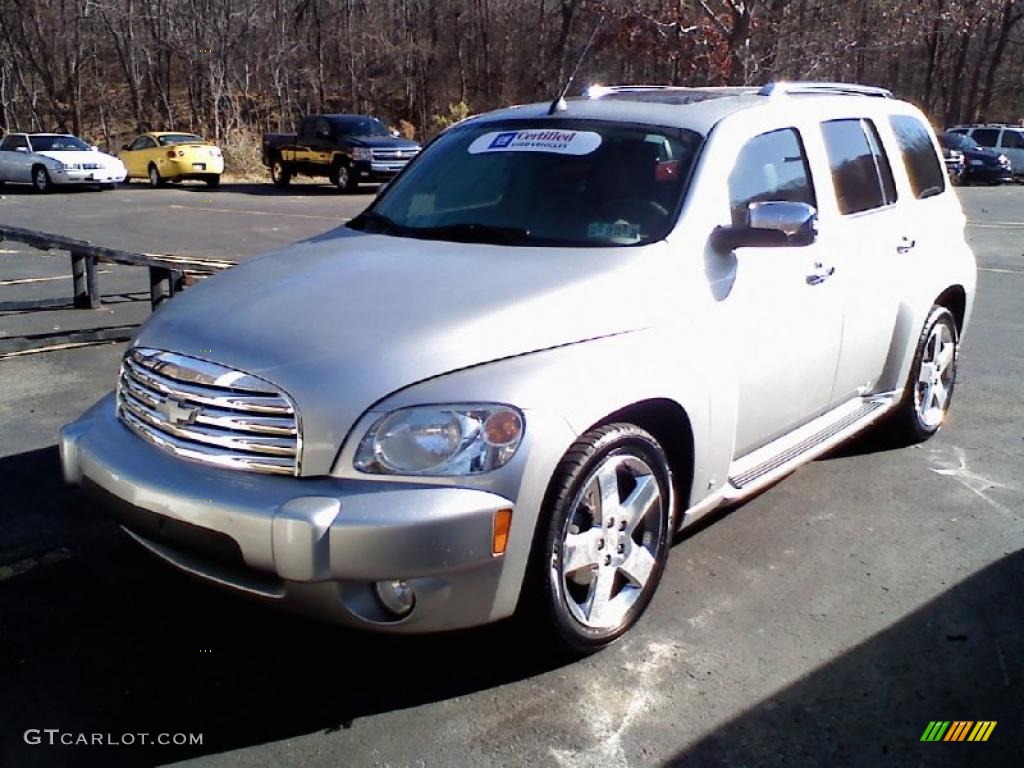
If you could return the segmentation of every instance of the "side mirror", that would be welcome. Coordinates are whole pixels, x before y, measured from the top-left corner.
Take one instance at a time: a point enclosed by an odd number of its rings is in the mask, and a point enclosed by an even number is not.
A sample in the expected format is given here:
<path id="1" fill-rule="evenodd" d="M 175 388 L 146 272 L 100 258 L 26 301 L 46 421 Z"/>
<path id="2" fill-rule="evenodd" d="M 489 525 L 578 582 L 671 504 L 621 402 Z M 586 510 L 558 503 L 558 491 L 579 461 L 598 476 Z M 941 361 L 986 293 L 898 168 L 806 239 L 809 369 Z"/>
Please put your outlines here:
<path id="1" fill-rule="evenodd" d="M 729 251 L 743 247 L 797 247 L 811 245 L 816 239 L 817 210 L 807 203 L 776 201 L 749 203 L 746 225 L 718 227 L 712 232 L 711 241 L 716 250 Z"/>
<path id="2" fill-rule="evenodd" d="M 121 146 L 121 150 L 124 151 L 130 151 L 130 146 L 129 144 L 125 144 Z"/>

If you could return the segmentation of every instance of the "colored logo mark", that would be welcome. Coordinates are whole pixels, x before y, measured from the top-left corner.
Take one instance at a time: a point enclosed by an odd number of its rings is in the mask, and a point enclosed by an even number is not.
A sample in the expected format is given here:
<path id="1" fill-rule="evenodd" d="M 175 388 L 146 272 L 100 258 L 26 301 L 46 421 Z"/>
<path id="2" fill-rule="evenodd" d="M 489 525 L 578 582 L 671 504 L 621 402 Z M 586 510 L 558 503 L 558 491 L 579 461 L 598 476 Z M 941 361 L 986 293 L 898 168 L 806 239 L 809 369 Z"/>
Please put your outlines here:
<path id="1" fill-rule="evenodd" d="M 995 728 L 997 721 L 930 721 L 920 739 L 921 742 L 950 741 L 987 741 Z"/>
<path id="2" fill-rule="evenodd" d="M 514 132 L 509 132 L 499 133 L 491 142 L 487 148 L 505 148 L 511 144 L 518 134 L 518 131 Z"/>

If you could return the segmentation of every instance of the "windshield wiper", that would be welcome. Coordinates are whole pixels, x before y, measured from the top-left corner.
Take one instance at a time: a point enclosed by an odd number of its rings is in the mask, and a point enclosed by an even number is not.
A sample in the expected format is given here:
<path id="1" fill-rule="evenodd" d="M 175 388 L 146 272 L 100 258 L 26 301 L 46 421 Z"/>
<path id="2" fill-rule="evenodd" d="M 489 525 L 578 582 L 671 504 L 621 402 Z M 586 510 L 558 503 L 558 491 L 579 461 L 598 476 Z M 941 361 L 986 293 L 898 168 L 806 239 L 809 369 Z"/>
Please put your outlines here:
<path id="1" fill-rule="evenodd" d="M 531 239 L 530 230 L 523 228 L 466 222 L 421 228 L 408 228 L 407 232 L 410 236 L 428 239 L 436 239 L 449 240 L 457 242 L 471 242 L 509 244 L 521 243 Z"/>
<path id="2" fill-rule="evenodd" d="M 400 235 L 409 233 L 409 228 L 398 224 L 388 217 L 374 211 L 364 211 L 348 222 L 348 227 L 359 230 L 365 230 L 367 224 L 370 224 L 375 232 Z"/>

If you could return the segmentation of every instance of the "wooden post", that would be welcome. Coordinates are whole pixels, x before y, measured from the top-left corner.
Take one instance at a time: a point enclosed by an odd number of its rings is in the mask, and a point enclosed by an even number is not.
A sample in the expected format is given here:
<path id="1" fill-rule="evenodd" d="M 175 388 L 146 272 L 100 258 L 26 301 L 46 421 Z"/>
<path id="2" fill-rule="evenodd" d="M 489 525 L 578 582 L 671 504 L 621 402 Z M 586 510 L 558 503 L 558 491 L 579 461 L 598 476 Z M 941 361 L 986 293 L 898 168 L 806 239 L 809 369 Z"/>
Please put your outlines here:
<path id="1" fill-rule="evenodd" d="M 97 262 L 95 257 L 77 251 L 71 250 L 71 263 L 73 282 L 74 304 L 75 308 L 88 308 L 95 309 L 101 307 L 101 298 L 98 283 Z"/>
<path id="2" fill-rule="evenodd" d="M 86 259 L 85 255 L 72 251 L 70 255 L 73 283 L 73 303 L 76 308 L 87 308 L 89 305 L 88 289 L 86 277 Z"/>
<path id="3" fill-rule="evenodd" d="M 171 298 L 183 288 L 184 272 L 161 266 L 149 266 L 150 279 L 151 307 L 154 311 L 161 303 Z"/>

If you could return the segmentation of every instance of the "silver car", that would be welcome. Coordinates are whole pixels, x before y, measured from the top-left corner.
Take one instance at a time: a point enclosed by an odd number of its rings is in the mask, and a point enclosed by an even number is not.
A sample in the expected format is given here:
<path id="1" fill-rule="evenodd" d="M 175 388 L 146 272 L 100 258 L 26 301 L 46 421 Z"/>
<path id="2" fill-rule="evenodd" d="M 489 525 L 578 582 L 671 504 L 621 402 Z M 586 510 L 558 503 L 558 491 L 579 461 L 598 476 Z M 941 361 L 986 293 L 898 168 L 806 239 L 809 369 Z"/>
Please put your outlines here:
<path id="1" fill-rule="evenodd" d="M 920 111 L 875 89 L 833 84 L 795 84 L 752 89 L 604 88 L 563 104 L 523 106 L 468 119 L 443 133 L 357 218 L 327 235 L 248 262 L 190 289 L 152 315 L 124 355 L 116 390 L 61 432 L 64 475 L 103 503 L 138 543 L 184 570 L 263 601 L 356 626 L 392 632 L 424 632 L 474 626 L 522 612 L 575 652 L 589 652 L 612 642 L 639 619 L 657 588 L 675 533 L 709 511 L 757 493 L 805 462 L 879 421 L 901 441 L 924 440 L 941 427 L 953 394 L 958 350 L 974 298 L 976 264 L 964 238 L 964 216 L 944 172 L 936 139 Z"/>

